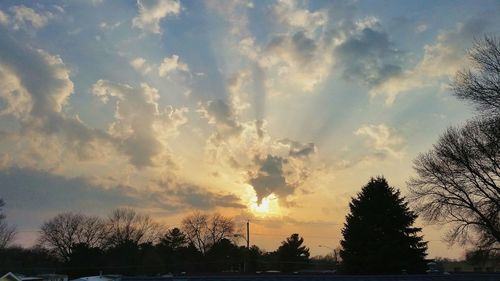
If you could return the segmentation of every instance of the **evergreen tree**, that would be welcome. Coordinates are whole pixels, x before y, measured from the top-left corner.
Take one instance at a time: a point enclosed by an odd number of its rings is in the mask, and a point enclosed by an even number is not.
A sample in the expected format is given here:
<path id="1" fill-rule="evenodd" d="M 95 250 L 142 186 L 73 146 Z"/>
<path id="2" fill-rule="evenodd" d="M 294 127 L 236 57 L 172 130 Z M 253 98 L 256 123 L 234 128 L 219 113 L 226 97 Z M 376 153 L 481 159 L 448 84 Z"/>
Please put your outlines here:
<path id="1" fill-rule="evenodd" d="M 289 272 L 307 267 L 308 260 L 310 255 L 309 248 L 303 245 L 304 239 L 296 233 L 285 239 L 277 250 L 276 253 L 281 266 L 282 271 Z"/>
<path id="2" fill-rule="evenodd" d="M 160 245 L 161 245 L 173 251 L 174 251 L 182 247 L 183 247 L 187 246 L 188 242 L 186 235 L 178 228 L 173 228 L 168 230 L 166 234 L 162 237 L 160 241 Z"/>
<path id="3" fill-rule="evenodd" d="M 418 235 L 422 228 L 412 227 L 417 217 L 408 207 L 407 203 L 400 195 L 399 191 L 389 186 L 384 177 L 372 178 L 353 201 L 349 204 L 350 212 L 346 217 L 346 221 L 342 230 L 343 238 L 341 242 L 342 248 L 340 253 L 343 263 L 343 269 L 346 273 L 359 274 L 377 274 L 400 273 L 404 270 L 408 272 L 423 272 L 426 266 L 425 259 L 427 247 L 427 242 L 423 242 L 423 237 Z"/>

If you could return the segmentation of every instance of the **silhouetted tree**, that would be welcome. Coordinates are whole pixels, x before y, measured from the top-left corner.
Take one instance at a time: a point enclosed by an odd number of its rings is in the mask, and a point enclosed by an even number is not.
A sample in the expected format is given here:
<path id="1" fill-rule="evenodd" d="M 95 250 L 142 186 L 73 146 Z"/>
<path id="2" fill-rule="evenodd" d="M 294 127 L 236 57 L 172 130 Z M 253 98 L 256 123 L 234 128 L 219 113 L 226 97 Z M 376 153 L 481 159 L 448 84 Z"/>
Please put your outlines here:
<path id="1" fill-rule="evenodd" d="M 173 251 L 182 247 L 183 247 L 187 246 L 188 242 L 186 235 L 178 228 L 173 228 L 168 230 L 166 234 L 160 239 L 160 245 L 172 250 Z"/>
<path id="2" fill-rule="evenodd" d="M 232 243 L 230 239 L 223 238 L 212 246 L 206 253 L 205 262 L 208 265 L 207 270 L 212 272 L 231 271 L 237 271 L 241 269 L 243 260 L 242 261 L 244 248 L 240 249 L 239 247 Z"/>
<path id="3" fill-rule="evenodd" d="M 98 275 L 104 264 L 103 256 L 103 252 L 100 248 L 96 247 L 92 247 L 85 243 L 78 243 L 72 247 L 72 251 L 69 256 L 69 261 L 65 264 L 66 272 L 70 278 L 76 278 L 84 276 L 93 276 Z"/>
<path id="4" fill-rule="evenodd" d="M 165 267 L 164 261 L 162 258 L 160 253 L 157 248 L 151 243 L 145 243 L 140 245 L 139 250 L 139 255 L 140 255 L 137 275 L 147 275 L 152 276 L 157 275 L 163 272 Z"/>
<path id="5" fill-rule="evenodd" d="M 164 236 L 160 239 L 160 243 L 157 245 L 158 250 L 161 256 L 165 266 L 166 272 L 171 272 L 178 273 L 184 270 L 183 266 L 189 255 L 187 252 L 188 246 L 188 241 L 185 234 L 178 228 L 172 228 L 167 231 Z"/>
<path id="6" fill-rule="evenodd" d="M 347 273 L 364 274 L 399 273 L 404 269 L 410 272 L 423 272 L 426 266 L 425 261 L 427 246 L 422 237 L 418 235 L 422 228 L 411 227 L 417 217 L 408 207 L 404 199 L 400 196 L 400 192 L 389 186 L 384 177 L 378 177 L 370 180 L 349 204 L 350 212 L 347 216 L 342 232 L 343 236 L 341 243 L 342 248 L 340 252 L 343 271 Z"/>
<path id="7" fill-rule="evenodd" d="M 487 36 L 482 39 L 475 41 L 473 46 L 468 52 L 471 63 L 472 69 L 461 71 L 458 72 L 452 86 L 454 93 L 457 97 L 473 104 L 479 112 L 486 116 L 494 115 L 500 118 L 500 38 L 496 37 L 489 37 Z"/>
<path id="8" fill-rule="evenodd" d="M 285 272 L 289 272 L 307 267 L 308 260 L 310 255 L 309 248 L 303 245 L 304 239 L 295 233 L 281 243 L 281 246 L 277 249 L 276 253 L 281 266 L 281 270 Z"/>
<path id="9" fill-rule="evenodd" d="M 69 212 L 56 215 L 55 217 L 43 223 L 40 230 L 40 235 L 38 240 L 39 244 L 53 251 L 60 258 L 66 262 L 70 262 L 70 256 L 75 246 L 79 244 L 84 244 L 91 248 L 97 248 L 102 247 L 107 235 L 106 227 L 102 219 Z"/>
<path id="10" fill-rule="evenodd" d="M 161 225 L 155 222 L 147 215 L 138 214 L 135 210 L 131 209 L 122 208 L 114 210 L 108 219 L 107 224 L 108 233 L 107 244 L 113 246 L 117 246 L 124 243 L 126 244 L 133 243 L 137 245 L 144 243 L 155 243 L 160 239 L 162 230 Z"/>
<path id="11" fill-rule="evenodd" d="M 29 275 L 44 274 L 58 272 L 63 272 L 61 261 L 47 249 L 39 247 L 35 247 L 26 249 L 19 246 L 14 246 L 6 248 L 0 249 L 0 274 L 11 272 L 21 272 L 24 274 Z"/>
<path id="12" fill-rule="evenodd" d="M 182 224 L 182 228 L 188 239 L 204 256 L 208 250 L 215 244 L 221 241 L 222 239 L 227 238 L 232 239 L 235 233 L 235 224 L 233 220 L 216 213 L 212 215 L 210 215 L 197 212 L 183 219 Z"/>
<path id="13" fill-rule="evenodd" d="M 1 200 L 0 198 L 0 249 L 6 247 L 15 239 L 16 231 L 15 227 L 13 226 L 8 225 L 8 224 L 5 220 L 6 217 L 2 209 L 4 207 L 5 203 L 2 198 Z"/>
<path id="14" fill-rule="evenodd" d="M 415 204 L 416 210 L 429 222 L 449 223 L 453 226 L 447 237 L 450 242 L 474 242 L 480 247 L 498 247 L 500 243 L 500 39 L 493 37 L 486 37 L 482 40 L 476 41 L 474 46 L 469 52 L 473 69 L 459 72 L 452 86 L 456 96 L 474 104 L 482 117 L 468 122 L 461 128 L 451 127 L 442 135 L 431 151 L 419 155 L 413 163 L 418 176 L 409 180 L 410 197 Z"/>
<path id="15" fill-rule="evenodd" d="M 258 246 L 254 245 L 252 245 L 248 251 L 246 257 L 247 258 L 246 263 L 247 266 L 246 271 L 249 272 L 255 272 L 259 270 L 260 264 L 258 264 L 263 262 L 262 257 L 264 253 Z"/>
<path id="16" fill-rule="evenodd" d="M 132 276 L 137 274 L 140 263 L 140 250 L 139 246 L 136 241 L 132 240 L 120 240 L 120 243 L 113 245 L 105 252 L 106 266 L 110 271 L 109 273 L 121 274 L 125 275 Z"/>
<path id="17" fill-rule="evenodd" d="M 433 150 L 417 157 L 413 163 L 418 177 L 410 179 L 408 183 L 411 192 L 410 197 L 414 203 L 416 209 L 427 221 L 450 223 L 453 227 L 447 235 L 449 242 L 464 242 L 472 241 L 483 247 L 487 247 L 500 243 L 500 125 L 492 123 L 488 120 L 469 121 L 463 128 L 449 128 L 434 146 Z"/>

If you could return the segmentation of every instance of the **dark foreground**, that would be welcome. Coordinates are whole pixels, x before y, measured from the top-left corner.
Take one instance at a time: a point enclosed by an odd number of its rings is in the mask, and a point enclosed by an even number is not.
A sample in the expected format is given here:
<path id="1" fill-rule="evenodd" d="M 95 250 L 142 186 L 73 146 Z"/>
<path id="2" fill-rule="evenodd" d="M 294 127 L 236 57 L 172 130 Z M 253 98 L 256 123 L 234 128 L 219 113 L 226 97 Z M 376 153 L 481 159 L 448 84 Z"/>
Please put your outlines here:
<path id="1" fill-rule="evenodd" d="M 465 273 L 461 274 L 439 275 L 381 275 L 373 276 L 367 275 L 363 276 L 343 275 L 216 275 L 194 276 L 179 276 L 167 278 L 152 278 L 130 277 L 122 277 L 120 281 L 164 281 L 168 280 L 179 281 L 229 281 L 233 280 L 238 281 L 256 280 L 261 281 L 283 281 L 287 280 L 296 281 L 500 281 L 500 273 Z"/>

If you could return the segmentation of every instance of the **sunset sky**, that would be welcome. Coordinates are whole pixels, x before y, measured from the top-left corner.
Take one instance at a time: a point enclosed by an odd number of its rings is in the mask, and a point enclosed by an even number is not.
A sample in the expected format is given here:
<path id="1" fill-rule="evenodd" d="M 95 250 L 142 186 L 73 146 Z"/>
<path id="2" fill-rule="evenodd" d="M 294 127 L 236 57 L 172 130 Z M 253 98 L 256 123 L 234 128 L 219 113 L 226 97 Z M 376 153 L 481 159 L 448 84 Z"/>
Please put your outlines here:
<path id="1" fill-rule="evenodd" d="M 250 219 L 251 243 L 270 251 L 293 232 L 303 236 L 313 255 L 329 253 L 329 249 L 317 246 L 337 247 L 350 200 L 372 176 L 384 175 L 391 185 L 407 193 L 406 181 L 413 175 L 412 162 L 417 155 L 430 149 L 445 128 L 462 123 L 473 115 L 472 108 L 451 95 L 449 84 L 455 73 L 467 65 L 465 52 L 475 38 L 500 32 L 499 1 L 247 1 L 0 1 L 0 197 L 5 200 L 7 220 L 18 228 L 17 244 L 32 246 L 42 222 L 61 212 L 71 211 L 106 217 L 116 207 L 129 207 L 148 214 L 169 227 L 178 226 L 182 218 L 195 210 L 220 213 L 233 217 L 241 226 Z M 462 257 L 463 251 L 458 245 L 450 248 L 441 239 L 447 228 L 427 225 L 419 221 L 430 244 L 429 257 Z"/>

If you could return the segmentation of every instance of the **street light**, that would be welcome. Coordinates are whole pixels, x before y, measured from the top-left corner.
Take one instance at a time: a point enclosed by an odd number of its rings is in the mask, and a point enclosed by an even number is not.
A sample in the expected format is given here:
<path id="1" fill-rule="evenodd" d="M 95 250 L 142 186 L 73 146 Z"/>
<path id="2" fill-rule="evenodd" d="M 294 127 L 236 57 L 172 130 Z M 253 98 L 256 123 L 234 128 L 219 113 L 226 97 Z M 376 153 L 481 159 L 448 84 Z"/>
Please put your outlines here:
<path id="1" fill-rule="evenodd" d="M 337 266 L 338 262 L 338 254 L 339 254 L 337 250 L 338 249 L 335 249 L 331 247 L 323 245 L 318 245 L 318 247 L 321 247 L 329 249 L 333 252 L 333 257 L 335 265 Z"/>

